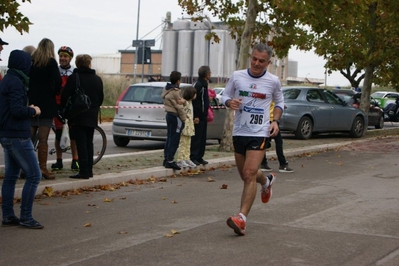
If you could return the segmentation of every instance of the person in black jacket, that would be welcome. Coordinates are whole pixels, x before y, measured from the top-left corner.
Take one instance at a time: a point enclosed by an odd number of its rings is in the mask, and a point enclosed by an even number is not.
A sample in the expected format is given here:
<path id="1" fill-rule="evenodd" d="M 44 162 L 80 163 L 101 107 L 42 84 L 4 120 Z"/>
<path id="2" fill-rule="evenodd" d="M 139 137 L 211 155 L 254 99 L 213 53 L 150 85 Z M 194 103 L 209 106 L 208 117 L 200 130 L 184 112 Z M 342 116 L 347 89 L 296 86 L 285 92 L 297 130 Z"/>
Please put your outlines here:
<path id="1" fill-rule="evenodd" d="M 72 75 L 70 75 L 61 96 L 61 106 L 65 108 L 68 98 L 75 92 L 76 84 L 77 75 L 82 89 L 83 87 L 85 94 L 91 99 L 91 108 L 69 119 L 71 139 L 75 139 L 78 153 L 79 173 L 75 175 L 70 176 L 70 178 L 81 179 L 87 179 L 93 176 L 93 142 L 94 130 L 97 125 L 99 111 L 104 97 L 102 80 L 91 67 L 91 55 L 86 54 L 76 56 L 75 64 L 76 66 Z"/>
<path id="2" fill-rule="evenodd" d="M 33 144 L 30 140 L 31 136 L 30 127 L 30 118 L 41 115 L 41 111 L 38 106 L 28 105 L 28 99 L 27 95 L 29 80 L 28 75 L 31 64 L 31 56 L 26 52 L 19 50 L 15 50 L 11 52 L 8 63 L 9 70 L 0 84 L 0 142 L 4 150 L 5 176 L 1 187 L 2 197 L 2 226 L 19 226 L 32 229 L 40 229 L 44 226 L 32 218 L 32 208 L 37 188 L 41 178 L 41 174 L 34 150 Z M 20 219 L 14 214 L 14 196 L 16 183 L 20 174 L 21 168 L 25 174 L 25 182 L 22 193 L 22 199 L 20 209 Z"/>
<path id="3" fill-rule="evenodd" d="M 31 136 L 33 141 L 35 140 L 36 134 L 38 139 L 38 156 L 39 164 L 42 174 L 45 179 L 53 179 L 55 178 L 54 174 L 47 169 L 48 143 L 48 137 L 53 124 L 53 119 L 57 114 L 57 106 L 55 96 L 60 92 L 62 80 L 59 73 L 57 61 L 55 59 L 55 50 L 53 42 L 45 37 L 39 43 L 37 48 L 32 55 L 32 66 L 29 75 L 30 78 L 28 95 L 29 99 L 29 103 L 39 106 L 41 110 L 41 115 L 31 119 Z"/>
<path id="4" fill-rule="evenodd" d="M 203 164 L 204 165 L 209 163 L 203 159 L 205 153 L 205 149 L 207 136 L 207 117 L 209 105 L 208 84 L 209 79 L 210 81 L 211 71 L 209 66 L 201 66 L 198 71 L 198 75 L 199 77 L 197 81 L 194 85 L 194 87 L 197 91 L 197 97 L 192 102 L 193 106 L 195 134 L 191 139 L 190 156 L 191 161 L 197 165 Z"/>

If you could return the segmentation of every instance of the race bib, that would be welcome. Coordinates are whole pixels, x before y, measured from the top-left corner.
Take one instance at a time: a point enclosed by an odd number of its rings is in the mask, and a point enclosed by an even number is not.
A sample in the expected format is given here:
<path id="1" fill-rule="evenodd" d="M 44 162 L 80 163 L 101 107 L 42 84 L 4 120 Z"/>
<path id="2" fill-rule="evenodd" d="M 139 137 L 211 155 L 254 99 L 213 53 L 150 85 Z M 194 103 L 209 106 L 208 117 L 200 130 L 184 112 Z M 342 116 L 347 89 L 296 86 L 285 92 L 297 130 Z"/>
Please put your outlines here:
<path id="1" fill-rule="evenodd" d="M 240 123 L 242 127 L 246 127 L 250 131 L 255 133 L 261 130 L 263 126 L 264 122 L 264 109 L 262 108 L 258 108 L 246 106 L 245 105 L 242 111 Z"/>

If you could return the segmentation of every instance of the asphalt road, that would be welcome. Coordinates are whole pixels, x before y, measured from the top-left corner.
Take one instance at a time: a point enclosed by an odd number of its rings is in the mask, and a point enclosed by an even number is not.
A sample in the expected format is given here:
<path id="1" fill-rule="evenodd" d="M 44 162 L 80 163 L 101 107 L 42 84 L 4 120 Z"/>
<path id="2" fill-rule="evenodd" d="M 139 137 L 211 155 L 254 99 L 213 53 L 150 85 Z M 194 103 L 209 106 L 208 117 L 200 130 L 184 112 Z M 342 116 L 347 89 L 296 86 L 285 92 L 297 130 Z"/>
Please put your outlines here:
<path id="1" fill-rule="evenodd" d="M 234 167 L 210 169 L 198 175 L 169 176 L 162 182 L 126 186 L 112 191 L 87 191 L 77 195 L 41 199 L 34 204 L 34 217 L 45 226 L 43 230 L 31 230 L 14 227 L 10 228 L 0 227 L 0 265 L 205 265 L 301 265 L 348 265 L 399 265 L 399 181 L 397 157 L 399 150 L 399 138 L 378 138 L 370 142 L 361 142 L 331 151 L 290 158 L 290 166 L 295 169 L 294 173 L 278 173 L 276 182 L 273 188 L 273 197 L 268 204 L 262 204 L 258 194 L 247 222 L 247 234 L 243 237 L 237 237 L 225 223 L 228 216 L 238 213 L 242 184 Z M 16 204 L 15 208 L 17 213 L 20 207 Z M 220 188 L 227 184 L 227 189 Z"/>

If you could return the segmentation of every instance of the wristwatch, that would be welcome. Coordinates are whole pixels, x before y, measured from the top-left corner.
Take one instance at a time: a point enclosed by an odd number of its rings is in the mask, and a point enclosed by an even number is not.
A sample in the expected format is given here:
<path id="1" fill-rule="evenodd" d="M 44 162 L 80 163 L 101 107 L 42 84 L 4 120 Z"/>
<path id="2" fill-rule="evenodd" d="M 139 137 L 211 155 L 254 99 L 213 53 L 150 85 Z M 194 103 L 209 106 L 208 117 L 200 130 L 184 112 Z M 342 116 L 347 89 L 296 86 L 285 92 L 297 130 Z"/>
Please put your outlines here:
<path id="1" fill-rule="evenodd" d="M 271 122 L 275 122 L 279 125 L 280 124 L 280 120 L 274 120 Z"/>

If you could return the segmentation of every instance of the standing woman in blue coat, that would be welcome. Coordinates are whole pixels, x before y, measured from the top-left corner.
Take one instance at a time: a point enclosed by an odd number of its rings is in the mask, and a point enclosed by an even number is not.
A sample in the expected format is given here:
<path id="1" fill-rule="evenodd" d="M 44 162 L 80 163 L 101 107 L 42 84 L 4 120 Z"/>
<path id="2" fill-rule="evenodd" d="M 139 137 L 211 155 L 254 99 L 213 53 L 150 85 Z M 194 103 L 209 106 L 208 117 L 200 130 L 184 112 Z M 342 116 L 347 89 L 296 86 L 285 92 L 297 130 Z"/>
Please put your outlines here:
<path id="1" fill-rule="evenodd" d="M 29 103 L 39 106 L 41 110 L 41 115 L 31 119 L 31 126 L 32 140 L 37 134 L 38 140 L 38 156 L 39 164 L 42 175 L 45 179 L 53 179 L 55 178 L 54 174 L 47 169 L 48 142 L 48 138 L 53 122 L 53 118 L 56 117 L 58 111 L 55 96 L 60 92 L 62 80 L 59 73 L 58 64 L 55 58 L 55 51 L 53 42 L 45 37 L 39 43 L 37 48 L 32 55 L 32 66 L 29 75 L 30 79 L 28 97 L 29 95 Z"/>
<path id="2" fill-rule="evenodd" d="M 31 134 L 30 129 L 30 119 L 40 115 L 41 111 L 39 107 L 32 105 L 28 105 L 28 99 L 27 95 L 29 80 L 28 75 L 31 64 L 31 58 L 29 54 L 20 50 L 15 50 L 11 52 L 8 63 L 9 70 L 0 84 L 0 142 L 4 150 L 5 172 L 5 176 L 1 187 L 2 195 L 2 226 L 19 226 L 32 229 L 40 229 L 44 227 L 32 218 L 32 208 L 36 191 L 41 179 L 41 174 L 32 143 L 30 139 Z M 21 168 L 25 174 L 25 182 L 22 193 L 22 199 L 20 209 L 20 219 L 14 213 L 14 196 L 16 183 L 20 174 Z"/>

